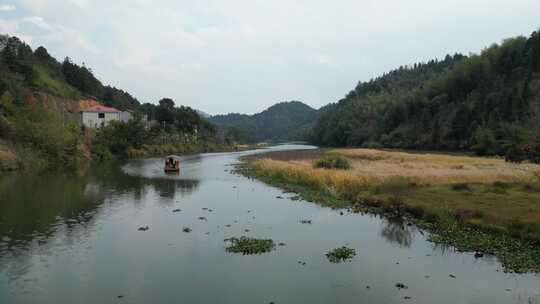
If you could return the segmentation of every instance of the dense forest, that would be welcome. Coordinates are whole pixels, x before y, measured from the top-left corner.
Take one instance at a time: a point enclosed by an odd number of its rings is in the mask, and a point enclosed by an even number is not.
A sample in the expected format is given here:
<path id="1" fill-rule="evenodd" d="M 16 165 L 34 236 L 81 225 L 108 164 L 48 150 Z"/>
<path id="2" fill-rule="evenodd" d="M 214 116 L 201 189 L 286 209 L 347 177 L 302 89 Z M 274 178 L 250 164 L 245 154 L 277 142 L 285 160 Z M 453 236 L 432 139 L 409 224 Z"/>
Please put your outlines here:
<path id="1" fill-rule="evenodd" d="M 232 137 L 237 139 L 251 142 L 270 141 L 280 141 L 304 139 L 313 122 L 317 116 L 317 111 L 304 103 L 296 101 L 278 103 L 259 113 L 252 115 L 233 113 L 225 115 L 218 115 L 210 117 L 209 120 L 219 126 L 227 134 Z"/>
<path id="2" fill-rule="evenodd" d="M 34 50 L 16 37 L 0 35 L 0 156 L 5 155 L 6 147 L 20 155 L 29 155 L 25 158 L 39 159 L 46 165 L 66 164 L 73 165 L 78 158 L 91 157 L 99 159 L 128 156 L 132 154 L 138 155 L 182 152 L 191 148 L 195 150 L 210 150 L 212 146 L 231 143 L 229 138 L 218 138 L 215 126 L 198 114 L 196 110 L 186 106 L 177 106 L 171 98 L 163 98 L 157 104 L 149 103 L 142 104 L 129 93 L 117 88 L 104 85 L 93 74 L 92 70 L 84 65 L 75 64 L 68 57 L 61 62 L 53 58 L 43 46 Z M 77 125 L 79 100 L 94 99 L 108 106 L 131 111 L 135 120 L 128 122 L 115 122 L 96 130 L 88 130 Z M 151 122 L 145 122 L 144 117 Z"/>
<path id="3" fill-rule="evenodd" d="M 321 113 L 312 130 L 311 139 L 316 144 L 328 146 L 351 146 L 451 150 L 473 150 L 482 155 L 505 154 L 518 158 L 525 148 L 540 142 L 540 32 L 534 32 L 528 38 L 522 37 L 512 38 L 486 48 L 480 54 L 467 56 L 461 55 L 448 56 L 443 60 L 437 60 L 401 67 L 368 82 L 361 82 L 340 101 L 322 108 Z"/>

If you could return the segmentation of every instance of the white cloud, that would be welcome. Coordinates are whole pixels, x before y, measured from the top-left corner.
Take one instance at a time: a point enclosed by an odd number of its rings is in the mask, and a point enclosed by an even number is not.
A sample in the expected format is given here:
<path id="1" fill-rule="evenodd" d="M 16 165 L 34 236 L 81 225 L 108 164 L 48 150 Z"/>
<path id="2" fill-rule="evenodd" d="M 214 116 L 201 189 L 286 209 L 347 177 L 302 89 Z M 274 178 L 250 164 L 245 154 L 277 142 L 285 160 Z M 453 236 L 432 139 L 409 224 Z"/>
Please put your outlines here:
<path id="1" fill-rule="evenodd" d="M 114 62 L 118 67 L 122 68 L 128 66 L 140 66 L 144 67 L 152 64 L 152 51 L 147 48 L 140 46 L 140 47 L 128 49 L 115 58 Z"/>
<path id="2" fill-rule="evenodd" d="M 11 4 L 0 4 L 0 12 L 7 12 L 14 11 L 16 10 L 16 6 Z"/>
<path id="3" fill-rule="evenodd" d="M 52 26 L 45 21 L 43 17 L 37 16 L 27 16 L 29 17 L 24 17 L 18 20 L 19 25 L 20 24 L 25 23 L 29 23 L 34 25 L 39 28 L 46 31 L 54 31 L 53 26 Z"/>
<path id="4" fill-rule="evenodd" d="M 18 22 L 14 20 L 6 20 L 0 19 L 0 33 L 13 33 L 16 31 L 18 24 Z"/>
<path id="5" fill-rule="evenodd" d="M 87 1 L 85 0 L 68 0 L 72 3 L 82 8 L 85 7 Z"/>
<path id="6" fill-rule="evenodd" d="M 335 58 L 331 56 L 318 53 L 314 54 L 309 57 L 309 62 L 316 65 L 324 66 L 329 68 L 333 68 L 337 67 L 337 63 Z"/>
<path id="7" fill-rule="evenodd" d="M 58 24 L 49 23 L 44 17 L 38 16 L 23 16 L 23 17 L 4 20 L 0 18 L 0 31 L 6 33 L 17 36 L 24 41 L 31 44 L 35 41 L 41 41 L 54 44 L 59 44 L 66 48 L 68 47 L 77 51 L 84 51 L 91 54 L 97 55 L 101 52 L 95 45 L 87 40 L 81 33 L 74 29 Z"/>

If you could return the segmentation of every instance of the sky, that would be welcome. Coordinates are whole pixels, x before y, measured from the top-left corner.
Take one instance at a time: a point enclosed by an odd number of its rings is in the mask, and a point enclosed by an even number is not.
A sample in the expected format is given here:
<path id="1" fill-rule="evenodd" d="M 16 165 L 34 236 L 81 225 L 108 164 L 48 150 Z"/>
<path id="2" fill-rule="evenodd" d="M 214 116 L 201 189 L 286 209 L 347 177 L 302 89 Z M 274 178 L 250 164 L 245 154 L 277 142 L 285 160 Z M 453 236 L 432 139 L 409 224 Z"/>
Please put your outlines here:
<path id="1" fill-rule="evenodd" d="M 58 61 L 68 56 L 78 64 L 85 63 L 102 82 L 128 91 L 142 102 L 156 103 L 162 97 L 170 97 L 179 105 L 187 105 L 211 114 L 260 112 L 278 101 L 299 100 L 316 108 L 339 100 L 360 81 L 365 81 L 397 67 L 443 57 L 449 53 L 477 53 L 487 46 L 513 36 L 527 35 L 540 28 L 540 0 L 534 0 L 249 0 L 42 0 L 0 0 L 0 33 L 17 36 L 34 48 L 43 45 Z"/>

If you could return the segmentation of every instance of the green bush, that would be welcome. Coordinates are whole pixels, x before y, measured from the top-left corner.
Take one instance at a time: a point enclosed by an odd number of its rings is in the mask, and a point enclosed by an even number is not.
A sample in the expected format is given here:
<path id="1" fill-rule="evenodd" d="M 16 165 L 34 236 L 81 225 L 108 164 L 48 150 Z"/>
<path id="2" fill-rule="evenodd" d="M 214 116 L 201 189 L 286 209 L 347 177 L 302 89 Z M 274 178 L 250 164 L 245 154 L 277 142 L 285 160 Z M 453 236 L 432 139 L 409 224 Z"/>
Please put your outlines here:
<path id="1" fill-rule="evenodd" d="M 73 165 L 78 155 L 78 149 L 79 135 L 77 126 L 73 124 L 64 125 L 63 121 L 54 113 L 37 104 L 32 106 L 12 107 L 10 111 L 12 115 L 8 118 L 13 122 L 14 128 L 13 141 L 20 143 L 35 150 L 41 157 L 45 158 L 50 165 Z M 32 161 L 23 159 L 23 164 Z"/>
<path id="2" fill-rule="evenodd" d="M 334 169 L 340 169 L 347 170 L 351 168 L 350 162 L 346 157 L 339 155 L 334 154 L 330 154 L 323 157 L 313 162 L 313 167 L 315 168 Z"/>
<path id="3" fill-rule="evenodd" d="M 92 149 L 92 153 L 94 157 L 100 160 L 107 159 L 111 154 L 122 158 L 127 157 L 127 152 L 129 148 L 140 149 L 148 136 L 147 132 L 142 122 L 139 117 L 138 117 L 127 122 L 117 121 L 112 121 L 97 130 Z"/>

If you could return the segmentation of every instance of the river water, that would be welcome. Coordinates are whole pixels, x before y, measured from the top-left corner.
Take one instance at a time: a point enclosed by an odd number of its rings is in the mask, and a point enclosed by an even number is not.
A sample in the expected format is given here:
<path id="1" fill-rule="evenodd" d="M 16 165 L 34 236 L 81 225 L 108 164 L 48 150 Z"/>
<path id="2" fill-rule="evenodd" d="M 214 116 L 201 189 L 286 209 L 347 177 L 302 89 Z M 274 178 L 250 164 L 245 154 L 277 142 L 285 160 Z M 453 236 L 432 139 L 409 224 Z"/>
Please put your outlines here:
<path id="1" fill-rule="evenodd" d="M 0 175 L 0 303 L 285 303 L 502 303 L 540 303 L 540 275 L 504 273 L 497 259 L 489 256 L 477 259 L 470 253 L 459 253 L 426 241 L 427 233 L 408 225 L 374 216 L 346 213 L 307 202 L 290 200 L 293 195 L 231 172 L 241 156 L 266 150 L 244 152 L 205 154 L 183 157 L 181 174 L 165 175 L 162 171 L 162 159 L 135 160 L 121 166 L 94 169 L 84 175 L 58 173 L 38 176 Z M 267 238 L 286 243 L 268 254 L 245 256 L 225 252 L 224 238 L 243 235 Z M 329 249 L 344 245 L 355 248 L 358 255 L 350 262 L 334 264 L 327 261 L 325 254 Z M 296 145 L 284 145 L 268 149 L 308 149 L 313 147 Z M 397 289 L 395 283 L 402 283 L 409 288 Z M 301 224 L 300 220 L 311 220 L 313 224 Z M 183 227 L 192 228 L 190 233 L 182 232 Z M 150 228 L 146 231 L 138 231 L 145 226 Z"/>

